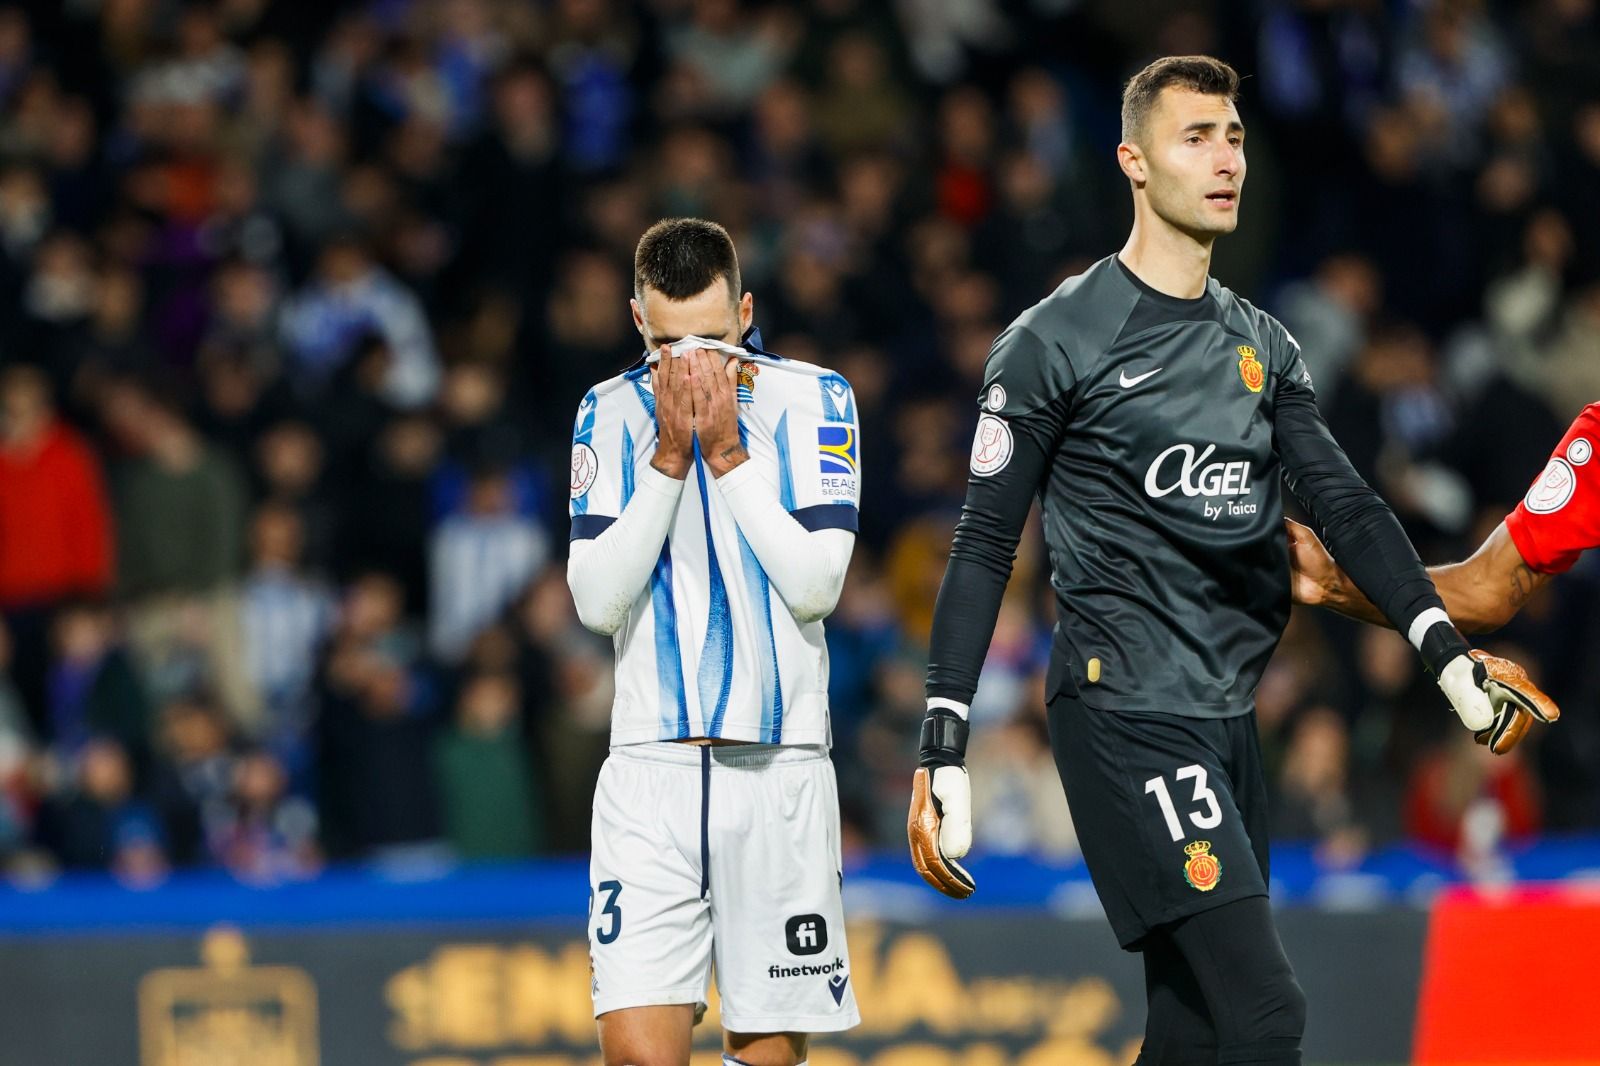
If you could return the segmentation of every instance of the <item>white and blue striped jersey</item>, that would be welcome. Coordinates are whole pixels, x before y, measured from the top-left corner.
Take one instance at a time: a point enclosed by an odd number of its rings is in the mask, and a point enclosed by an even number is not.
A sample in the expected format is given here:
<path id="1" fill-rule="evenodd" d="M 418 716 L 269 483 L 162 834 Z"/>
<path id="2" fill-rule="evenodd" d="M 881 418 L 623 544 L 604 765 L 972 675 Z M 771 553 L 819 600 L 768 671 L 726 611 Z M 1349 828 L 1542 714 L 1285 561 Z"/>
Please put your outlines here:
<path id="1" fill-rule="evenodd" d="M 828 659 L 821 622 L 798 623 L 773 588 L 699 456 L 698 450 L 653 574 L 614 636 L 616 693 L 610 740 L 615 745 L 704 737 L 777 744 L 826 745 L 831 742 L 827 703 Z M 742 343 L 747 350 L 738 387 L 741 435 L 750 460 L 778 490 L 782 506 L 807 529 L 857 529 L 860 483 L 858 419 L 852 390 L 843 377 L 817 366 L 762 352 L 759 331 L 751 330 Z M 640 365 L 591 389 L 578 408 L 573 445 L 572 540 L 596 538 L 620 515 L 632 496 L 635 479 L 655 455 L 656 429 L 649 365 Z"/>

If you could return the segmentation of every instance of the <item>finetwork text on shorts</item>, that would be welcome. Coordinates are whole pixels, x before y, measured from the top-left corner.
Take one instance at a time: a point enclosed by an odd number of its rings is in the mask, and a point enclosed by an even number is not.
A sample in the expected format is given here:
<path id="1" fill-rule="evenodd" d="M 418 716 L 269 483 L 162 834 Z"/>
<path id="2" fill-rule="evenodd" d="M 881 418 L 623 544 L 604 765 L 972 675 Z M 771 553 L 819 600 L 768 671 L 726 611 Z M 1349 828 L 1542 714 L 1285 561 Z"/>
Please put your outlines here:
<path id="1" fill-rule="evenodd" d="M 837 957 L 831 963 L 819 965 L 811 964 L 805 964 L 794 966 L 773 965 L 769 967 L 768 973 L 769 979 L 773 979 L 806 976 L 827 975 L 844 971 L 846 962 L 841 958 Z"/>

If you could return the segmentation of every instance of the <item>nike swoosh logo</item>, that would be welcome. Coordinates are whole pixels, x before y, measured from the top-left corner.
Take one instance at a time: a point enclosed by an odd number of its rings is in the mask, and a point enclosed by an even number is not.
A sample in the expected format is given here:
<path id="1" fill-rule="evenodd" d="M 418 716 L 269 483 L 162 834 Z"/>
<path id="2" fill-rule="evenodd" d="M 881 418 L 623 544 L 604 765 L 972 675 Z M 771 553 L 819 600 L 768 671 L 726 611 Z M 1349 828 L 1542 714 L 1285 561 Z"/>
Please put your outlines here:
<path id="1" fill-rule="evenodd" d="M 1165 368 L 1157 368 L 1148 372 L 1133 377 L 1129 377 L 1124 369 L 1121 373 L 1119 379 L 1120 387 L 1127 388 L 1132 387 L 1148 379 L 1158 373 Z"/>

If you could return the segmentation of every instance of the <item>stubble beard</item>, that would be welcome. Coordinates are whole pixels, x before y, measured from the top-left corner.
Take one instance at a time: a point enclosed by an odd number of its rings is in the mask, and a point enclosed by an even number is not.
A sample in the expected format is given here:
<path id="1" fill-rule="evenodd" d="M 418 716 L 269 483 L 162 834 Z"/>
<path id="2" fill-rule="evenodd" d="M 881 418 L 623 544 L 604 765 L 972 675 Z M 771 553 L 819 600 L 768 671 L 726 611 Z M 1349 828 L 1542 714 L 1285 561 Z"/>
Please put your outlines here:
<path id="1" fill-rule="evenodd" d="M 1233 212 L 1230 217 L 1220 219 L 1209 217 L 1209 209 L 1203 206 L 1197 209 L 1190 208 L 1188 204 L 1169 205 L 1152 196 L 1151 204 L 1155 214 L 1167 225 L 1196 241 L 1206 243 L 1232 233 L 1237 227 L 1242 196 L 1236 196 Z M 1201 193 L 1201 204 L 1207 203 Z"/>

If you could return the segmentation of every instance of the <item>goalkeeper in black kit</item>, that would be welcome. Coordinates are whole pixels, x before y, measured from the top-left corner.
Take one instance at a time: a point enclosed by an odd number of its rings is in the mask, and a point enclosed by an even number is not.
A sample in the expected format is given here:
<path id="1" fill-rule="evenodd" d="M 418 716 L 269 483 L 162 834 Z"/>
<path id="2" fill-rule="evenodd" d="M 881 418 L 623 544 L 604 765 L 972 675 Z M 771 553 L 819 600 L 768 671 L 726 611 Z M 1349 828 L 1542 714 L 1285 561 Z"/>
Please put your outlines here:
<path id="1" fill-rule="evenodd" d="M 1473 652 L 1458 632 L 1390 509 L 1357 475 L 1321 418 L 1297 344 L 1280 324 L 1208 277 L 1212 242 L 1236 227 L 1246 166 L 1235 71 L 1210 57 L 1168 57 L 1149 65 L 1125 86 L 1118 162 L 1132 189 L 1136 218 L 1127 244 L 1024 313 L 996 339 L 986 367 L 967 495 L 933 620 L 922 744 L 908 827 L 914 863 L 933 887 L 961 899 L 976 887 L 958 861 L 972 844 L 966 717 L 1031 501 L 1039 497 L 1059 612 L 1046 684 L 1051 742 L 1093 883 L 1121 945 L 1144 955 L 1149 1010 L 1140 1064 L 1298 1064 L 1306 1003 L 1275 930 L 1268 902 L 1267 818 L 1253 692 L 1289 616 L 1290 580 L 1280 484 L 1286 480 L 1349 577 L 1414 646 L 1462 722 L 1498 750 L 1526 715 L 1548 716 L 1550 707 L 1512 664 Z"/>

